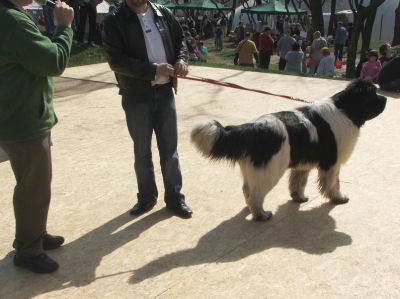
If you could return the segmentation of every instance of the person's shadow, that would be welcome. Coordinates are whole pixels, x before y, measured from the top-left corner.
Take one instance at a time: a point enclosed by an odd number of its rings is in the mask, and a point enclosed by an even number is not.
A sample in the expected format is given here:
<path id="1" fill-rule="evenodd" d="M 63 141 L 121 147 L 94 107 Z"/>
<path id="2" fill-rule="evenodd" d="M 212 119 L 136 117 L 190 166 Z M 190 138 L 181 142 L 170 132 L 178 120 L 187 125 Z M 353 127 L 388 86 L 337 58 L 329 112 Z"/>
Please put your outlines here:
<path id="1" fill-rule="evenodd" d="M 62 269 L 52 274 L 51 279 L 45 276 L 34 274 L 26 270 L 15 268 L 12 264 L 13 252 L 11 252 L 0 261 L 0 284 L 9 286 L 6 288 L 0 288 L 0 298 L 4 298 L 8 297 L 13 298 L 31 298 L 37 295 L 57 290 L 73 287 L 77 287 L 89 284 L 96 280 L 96 269 L 100 263 L 103 257 L 111 253 L 125 244 L 139 237 L 142 232 L 146 231 L 156 224 L 172 216 L 172 215 L 165 207 L 148 215 L 119 230 L 122 226 L 135 219 L 128 213 L 124 213 L 118 216 L 97 228 L 57 250 L 51 252 L 51 256 L 60 263 Z"/>
<path id="2" fill-rule="evenodd" d="M 310 210 L 300 211 L 298 204 L 289 201 L 279 207 L 271 221 L 266 223 L 259 223 L 247 220 L 248 210 L 244 209 L 232 218 L 225 221 L 203 236 L 199 241 L 196 247 L 172 253 L 161 257 L 136 270 L 130 279 L 130 283 L 139 283 L 149 278 L 157 276 L 176 268 L 208 263 L 223 262 L 233 262 L 254 254 L 273 248 L 290 248 L 300 250 L 312 254 L 320 255 L 334 251 L 337 247 L 350 245 L 353 241 L 349 235 L 335 230 L 335 220 L 328 214 L 335 206 L 329 203 L 324 204 Z"/>

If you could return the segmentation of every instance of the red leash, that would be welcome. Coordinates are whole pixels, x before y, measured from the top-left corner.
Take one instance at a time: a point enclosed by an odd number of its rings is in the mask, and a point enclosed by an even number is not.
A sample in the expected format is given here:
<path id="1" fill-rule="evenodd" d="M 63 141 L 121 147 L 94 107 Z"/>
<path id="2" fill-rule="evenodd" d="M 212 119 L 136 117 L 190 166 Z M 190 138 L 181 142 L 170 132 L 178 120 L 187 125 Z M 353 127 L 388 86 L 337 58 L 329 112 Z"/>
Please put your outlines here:
<path id="1" fill-rule="evenodd" d="M 312 103 L 312 102 L 296 98 L 290 96 L 272 93 L 262 90 L 249 88 L 236 84 L 217 80 L 206 78 L 198 76 L 190 75 L 192 76 L 180 77 L 178 78 L 184 79 L 202 82 L 205 83 L 213 84 L 231 88 L 255 92 L 263 94 L 268 95 L 285 98 L 290 100 L 297 101 L 305 103 Z"/>
<path id="2" fill-rule="evenodd" d="M 216 80 L 193 75 L 184 77 L 179 76 L 179 78 L 184 79 L 190 80 L 222 86 L 232 88 L 243 90 L 250 91 L 272 96 L 279 97 L 295 101 L 306 103 L 312 103 L 311 101 L 307 101 L 302 99 L 296 98 L 290 96 L 272 93 L 263 90 L 248 88 L 237 84 Z M 93 80 L 91 79 L 82 79 L 72 78 L 64 76 L 61 77 L 63 78 L 77 80 L 93 82 L 101 83 L 105 83 L 109 84 L 116 85 L 115 83 L 111 83 Z"/>

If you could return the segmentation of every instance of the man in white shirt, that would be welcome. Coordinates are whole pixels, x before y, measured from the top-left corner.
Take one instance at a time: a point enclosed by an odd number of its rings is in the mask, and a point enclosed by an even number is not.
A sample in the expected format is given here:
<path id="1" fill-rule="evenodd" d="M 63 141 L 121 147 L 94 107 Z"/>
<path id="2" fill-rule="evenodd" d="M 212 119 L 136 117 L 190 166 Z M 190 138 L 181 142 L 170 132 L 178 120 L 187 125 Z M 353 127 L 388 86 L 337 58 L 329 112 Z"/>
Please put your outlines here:
<path id="1" fill-rule="evenodd" d="M 154 4 L 145 0 L 125 0 L 115 13 L 107 18 L 104 23 L 103 36 L 103 43 L 111 69 L 115 72 L 122 97 L 122 105 L 125 111 L 128 129 L 134 143 L 135 169 L 138 187 L 137 202 L 129 213 L 136 215 L 142 214 L 152 209 L 156 203 L 158 195 L 152 158 L 151 143 L 153 130 L 156 135 L 165 190 L 164 198 L 167 208 L 182 218 L 191 218 L 192 210 L 186 205 L 184 196 L 180 191 L 182 187 L 182 180 L 177 149 L 177 121 L 174 97 L 172 87 L 176 88 L 177 76 L 186 76 L 188 72 L 187 61 L 189 59 L 182 29 L 172 13 L 162 5 Z"/>

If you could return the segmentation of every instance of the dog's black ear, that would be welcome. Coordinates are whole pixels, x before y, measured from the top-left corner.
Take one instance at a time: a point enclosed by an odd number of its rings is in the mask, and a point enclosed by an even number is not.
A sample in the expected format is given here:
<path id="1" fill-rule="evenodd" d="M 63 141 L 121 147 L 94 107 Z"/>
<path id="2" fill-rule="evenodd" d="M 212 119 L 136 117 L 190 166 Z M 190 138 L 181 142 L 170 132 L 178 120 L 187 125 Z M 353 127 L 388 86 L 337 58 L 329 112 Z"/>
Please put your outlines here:
<path id="1" fill-rule="evenodd" d="M 378 97 L 376 93 L 377 89 L 374 84 L 369 81 L 358 79 L 352 82 L 342 91 L 333 96 L 334 104 L 335 102 L 336 107 L 343 111 L 353 122 L 356 126 L 360 127 L 368 120 L 374 117 L 383 111 L 376 102 L 378 101 Z"/>

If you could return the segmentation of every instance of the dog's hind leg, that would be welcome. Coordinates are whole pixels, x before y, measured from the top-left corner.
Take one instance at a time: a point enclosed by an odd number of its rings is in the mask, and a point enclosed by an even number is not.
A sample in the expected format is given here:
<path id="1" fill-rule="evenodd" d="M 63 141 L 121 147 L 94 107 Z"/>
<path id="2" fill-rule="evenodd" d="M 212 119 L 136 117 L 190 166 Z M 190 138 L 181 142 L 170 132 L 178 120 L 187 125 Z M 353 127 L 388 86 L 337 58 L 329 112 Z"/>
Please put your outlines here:
<path id="1" fill-rule="evenodd" d="M 248 201 L 248 205 L 249 209 L 253 216 L 253 220 L 258 221 L 265 221 L 269 220 L 272 216 L 272 212 L 270 211 L 265 211 L 263 208 L 263 204 L 264 198 L 266 194 L 262 194 L 257 192 L 252 192 L 251 190 L 250 195 Z"/>
<path id="2" fill-rule="evenodd" d="M 289 189 L 292 200 L 299 203 L 303 203 L 308 201 L 308 199 L 304 194 L 305 187 L 307 183 L 308 176 L 310 171 L 308 170 L 300 170 L 292 169 L 290 173 L 289 180 Z"/>
<path id="3" fill-rule="evenodd" d="M 248 184 L 245 182 L 244 181 L 242 188 L 243 194 L 245 198 L 246 204 L 248 204 L 248 202 L 250 194 L 250 190 Z"/>
<path id="4" fill-rule="evenodd" d="M 249 189 L 247 174 L 245 164 L 246 166 L 246 162 L 242 161 L 239 162 L 241 173 L 243 178 L 243 182 L 242 189 L 245 200 L 247 206 L 249 206 L 248 201 L 249 201 L 250 191 L 250 187 Z"/>
<path id="5" fill-rule="evenodd" d="M 248 170 L 248 180 L 250 195 L 247 203 L 250 210 L 253 216 L 253 219 L 257 221 L 265 221 L 270 219 L 272 215 L 272 211 L 264 211 L 263 206 L 264 198 L 269 192 L 277 183 L 284 173 L 285 169 L 280 169 L 274 168 L 275 172 L 271 171 L 271 168 L 267 168 L 257 169 L 251 166 Z"/>
<path id="6" fill-rule="evenodd" d="M 242 188 L 246 203 L 249 210 L 253 216 L 253 220 L 260 221 L 265 221 L 272 217 L 272 213 L 264 211 L 263 206 L 263 201 L 265 196 L 268 191 L 264 192 L 264 187 L 262 181 L 263 171 L 255 169 L 252 163 L 248 158 L 239 162 L 240 167 L 243 178 L 243 186 Z"/>
<path id="7" fill-rule="evenodd" d="M 326 170 L 319 169 L 319 185 L 321 194 L 329 199 L 332 203 L 337 204 L 343 204 L 348 202 L 349 198 L 341 194 L 340 189 L 339 175 L 340 171 L 340 165 L 335 165 L 329 169 L 325 171 Z"/>

